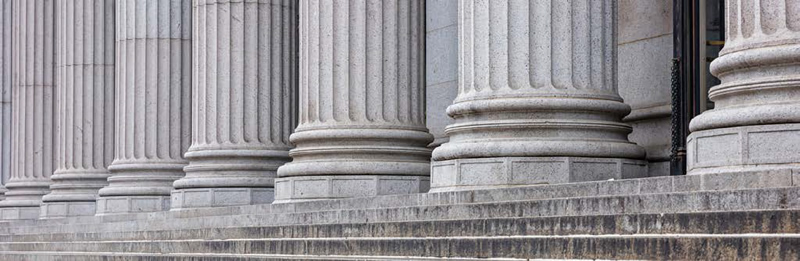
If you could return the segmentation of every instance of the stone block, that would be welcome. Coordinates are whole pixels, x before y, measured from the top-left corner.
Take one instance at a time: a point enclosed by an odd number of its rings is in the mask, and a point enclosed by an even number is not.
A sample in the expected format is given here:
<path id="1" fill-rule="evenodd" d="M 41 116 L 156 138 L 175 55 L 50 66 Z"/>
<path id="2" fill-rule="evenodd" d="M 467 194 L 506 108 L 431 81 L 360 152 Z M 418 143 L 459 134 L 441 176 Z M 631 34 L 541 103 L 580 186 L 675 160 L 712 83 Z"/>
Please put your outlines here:
<path id="1" fill-rule="evenodd" d="M 782 170 L 792 171 L 798 168 L 795 163 L 800 161 L 800 138 L 800 124 L 775 124 L 773 125 L 763 125 L 723 128 L 698 131 L 693 132 L 687 140 L 687 161 L 689 174 L 725 173 L 746 172 L 773 173 L 771 171 Z"/>
<path id="2" fill-rule="evenodd" d="M 45 202 L 40 206 L 41 210 L 40 218 L 60 218 L 80 216 L 92 216 L 96 214 L 96 202 Z"/>
<path id="3" fill-rule="evenodd" d="M 184 208 L 200 208 L 244 205 L 263 204 L 270 204 L 274 199 L 274 188 L 258 188 L 244 187 L 240 188 L 234 187 L 221 187 L 219 188 L 203 188 L 175 190 L 171 192 L 172 200 L 171 204 L 173 210 Z"/>
<path id="4" fill-rule="evenodd" d="M 128 214 L 134 213 L 151 212 L 166 211 L 170 209 L 170 204 L 171 198 L 168 196 L 110 196 L 106 197 L 100 197 L 97 201 L 97 215 Z"/>
<path id="5" fill-rule="evenodd" d="M 462 190 L 543 184 L 555 184 L 571 182 L 596 181 L 601 180 L 644 177 L 647 175 L 647 162 L 640 160 L 570 157 L 501 157 L 497 158 L 458 159 L 433 162 L 432 167 L 433 182 L 431 192 L 457 191 Z"/>
<path id="6" fill-rule="evenodd" d="M 276 192 L 275 203 L 284 203 L 292 201 L 298 201 L 339 198 L 363 197 L 384 195 L 422 193 L 427 191 L 430 186 L 430 178 L 426 176 L 380 175 L 333 175 L 329 176 L 304 176 L 280 178 L 275 180 Z"/>

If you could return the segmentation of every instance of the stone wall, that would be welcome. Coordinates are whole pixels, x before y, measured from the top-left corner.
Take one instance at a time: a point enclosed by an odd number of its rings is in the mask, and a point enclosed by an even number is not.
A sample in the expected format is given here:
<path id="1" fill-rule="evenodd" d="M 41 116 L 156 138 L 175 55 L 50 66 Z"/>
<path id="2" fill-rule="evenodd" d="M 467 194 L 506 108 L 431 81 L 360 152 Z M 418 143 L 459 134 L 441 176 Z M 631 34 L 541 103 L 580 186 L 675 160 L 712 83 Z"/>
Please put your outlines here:
<path id="1" fill-rule="evenodd" d="M 426 58 L 427 126 L 435 138 L 432 146 L 437 146 L 447 141 L 444 131 L 445 126 L 452 123 L 452 119 L 445 112 L 446 108 L 452 103 L 456 96 L 458 87 L 457 72 L 458 53 L 457 8 L 459 0 L 429 0 L 426 4 Z"/>
<path id="2" fill-rule="evenodd" d="M 633 126 L 633 131 L 628 138 L 646 149 L 649 163 L 649 176 L 661 176 L 669 174 L 671 96 L 670 91 L 670 61 L 672 57 L 672 1 L 652 0 L 619 0 L 618 41 L 619 90 L 626 103 L 631 106 L 632 112 L 623 120 Z"/>

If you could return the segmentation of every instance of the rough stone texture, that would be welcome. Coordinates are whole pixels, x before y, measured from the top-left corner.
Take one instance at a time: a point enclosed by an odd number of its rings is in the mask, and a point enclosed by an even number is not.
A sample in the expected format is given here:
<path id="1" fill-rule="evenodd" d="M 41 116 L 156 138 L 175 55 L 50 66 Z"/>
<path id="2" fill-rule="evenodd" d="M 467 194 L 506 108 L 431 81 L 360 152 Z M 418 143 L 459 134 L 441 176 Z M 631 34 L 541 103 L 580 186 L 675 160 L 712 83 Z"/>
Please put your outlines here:
<path id="1" fill-rule="evenodd" d="M 726 5 L 726 43 L 720 54 L 711 64 L 711 72 L 721 80 L 721 84 L 710 89 L 709 98 L 715 102 L 715 109 L 705 112 L 692 120 L 689 128 L 692 132 L 688 140 L 688 164 L 689 174 L 695 174 L 783 169 L 797 169 L 800 159 L 797 155 L 800 142 L 797 137 L 800 132 L 800 66 L 796 62 L 800 57 L 800 27 L 799 6 L 792 2 L 758 1 L 741 1 L 727 0 Z"/>
<path id="2" fill-rule="evenodd" d="M 50 187 L 51 193 L 44 196 L 41 208 L 41 218 L 94 215 L 98 190 L 106 185 L 109 174 L 107 168 L 113 159 L 114 131 L 114 19 L 115 5 L 113 1 L 99 0 L 63 0 L 56 3 L 57 66 L 56 71 L 58 108 L 56 112 L 57 147 L 56 154 L 56 169 L 51 178 L 53 183 Z"/>
<path id="3" fill-rule="evenodd" d="M 290 152 L 294 161 L 281 167 L 276 182 L 276 202 L 332 198 L 351 195 L 377 195 L 418 192 L 424 192 L 424 182 L 418 182 L 419 187 L 399 190 L 374 179 L 423 180 L 430 172 L 430 150 L 425 147 L 433 140 L 425 126 L 425 73 L 424 2 L 419 0 L 407 1 L 322 1 L 302 0 L 300 4 L 301 67 L 300 74 L 300 124 L 290 138 L 297 147 Z M 323 180 L 311 182 L 315 177 Z M 319 192 L 320 187 L 328 188 Z"/>
<path id="4" fill-rule="evenodd" d="M 11 116 L 12 84 L 12 33 L 11 28 L 12 4 L 12 0 L 0 0 L 0 195 L 0 200 L 4 199 L 4 194 L 6 190 L 4 185 L 7 181 L 10 173 L 11 153 L 11 126 L 12 120 Z"/>
<path id="5" fill-rule="evenodd" d="M 12 27 L 12 75 L 13 107 L 12 126 L 12 156 L 11 176 L 7 184 L 6 199 L 0 202 L 0 219 L 29 219 L 38 218 L 42 195 L 49 193 L 50 177 L 54 169 L 55 142 L 54 123 L 55 96 L 54 91 L 55 15 L 54 10 L 55 2 L 51 0 L 13 0 Z"/>
<path id="6" fill-rule="evenodd" d="M 632 109 L 631 113 L 622 120 L 632 125 L 633 131 L 629 136 L 630 140 L 645 148 L 647 155 L 649 176 L 661 176 L 669 174 L 669 160 L 671 145 L 671 124 L 670 61 L 672 57 L 672 2 L 657 0 L 623 0 L 618 3 L 619 22 L 618 43 L 619 89 L 620 95 Z"/>
<path id="7" fill-rule="evenodd" d="M 434 138 L 433 142 L 429 147 L 435 147 L 445 143 L 448 139 L 444 132 L 445 127 L 454 121 L 446 115 L 446 107 L 452 103 L 458 93 L 458 0 L 428 0 L 425 5 L 426 11 L 426 43 L 426 108 L 427 112 L 426 117 L 427 126 Z"/>
<path id="8" fill-rule="evenodd" d="M 191 163 L 185 168 L 186 176 L 173 184 L 176 190 L 172 192 L 172 209 L 245 204 L 262 204 L 272 202 L 277 168 L 289 161 L 289 137 L 297 121 L 297 21 L 297 1 L 232 2 L 225 0 L 193 1 L 193 18 L 194 45 L 192 145 L 185 156 Z"/>
<path id="9" fill-rule="evenodd" d="M 638 160 L 644 158 L 644 149 L 626 140 L 632 128 L 620 119 L 630 112 L 630 107 L 623 103 L 617 92 L 616 35 L 616 1 L 592 1 L 586 2 L 462 1 L 459 6 L 459 35 L 460 43 L 459 72 L 460 86 L 457 100 L 446 110 L 456 121 L 445 129 L 451 140 L 433 152 L 434 166 L 455 165 L 468 159 L 478 158 L 469 172 L 481 172 L 474 177 L 464 177 L 465 172 L 453 167 L 432 168 L 432 191 L 455 190 L 484 187 L 579 181 L 615 177 L 641 177 L 647 175 L 645 167 L 632 174 L 623 174 L 623 168 L 609 168 L 608 163 L 582 160 L 586 158 Z M 535 161 L 545 161 L 553 157 L 573 158 L 585 164 L 577 168 L 549 166 L 552 171 L 536 172 L 534 167 L 500 167 L 499 163 L 523 157 Z M 437 180 L 474 180 L 466 184 L 447 182 L 440 186 Z M 577 170 L 584 168 L 606 173 L 588 173 L 582 177 Z"/>
<path id="10" fill-rule="evenodd" d="M 120 213 L 162 211 L 169 209 L 172 183 L 184 175 L 183 168 L 188 163 L 183 156 L 190 144 L 191 68 L 191 0 L 118 0 L 116 8 L 116 47 L 117 51 L 115 117 L 115 149 L 114 160 L 109 168 L 112 174 L 108 179 L 109 185 L 100 190 L 97 205 L 97 215 Z"/>

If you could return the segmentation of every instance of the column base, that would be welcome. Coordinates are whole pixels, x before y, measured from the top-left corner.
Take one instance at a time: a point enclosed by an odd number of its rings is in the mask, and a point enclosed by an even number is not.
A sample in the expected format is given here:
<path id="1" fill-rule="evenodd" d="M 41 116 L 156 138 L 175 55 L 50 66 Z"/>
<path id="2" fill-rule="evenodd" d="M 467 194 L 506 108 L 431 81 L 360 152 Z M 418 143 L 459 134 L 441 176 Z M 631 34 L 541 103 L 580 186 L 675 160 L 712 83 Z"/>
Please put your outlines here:
<path id="1" fill-rule="evenodd" d="M 565 157 L 495 157 L 491 158 L 476 158 L 436 161 L 432 162 L 431 179 L 431 192 L 440 192 L 498 188 L 542 184 L 549 184 L 616 179 L 638 178 L 647 176 L 647 161 L 615 158 Z"/>
<path id="2" fill-rule="evenodd" d="M 688 174 L 693 175 L 719 173 L 735 173 L 781 171 L 787 170 L 800 173 L 800 124 L 774 124 L 772 125 L 762 125 L 722 128 L 696 131 L 690 134 L 687 140 L 687 162 Z"/>
<path id="3" fill-rule="evenodd" d="M 4 207 L 0 209 L 0 220 L 23 220 L 38 219 L 40 212 L 40 207 Z"/>
<path id="4" fill-rule="evenodd" d="M 170 208 L 170 196 L 107 196 L 98 198 L 96 216 L 119 214 L 140 213 L 153 212 L 168 211 Z"/>
<path id="5" fill-rule="evenodd" d="M 274 203 L 283 203 L 316 200 L 344 198 L 365 197 L 384 195 L 404 194 L 423 193 L 428 191 L 430 186 L 430 178 L 426 176 L 390 175 L 331 175 L 329 176 L 300 176 L 280 178 L 275 180 L 275 187 L 276 191 Z"/>
<path id="6" fill-rule="evenodd" d="M 40 218 L 44 219 L 61 218 L 81 216 L 92 216 L 96 214 L 96 201 L 86 202 L 73 202 L 46 202 L 42 203 L 40 211 Z"/>
<path id="7" fill-rule="evenodd" d="M 171 191 L 172 210 L 186 209 L 191 208 L 218 207 L 243 205 L 268 204 L 274 200 L 274 188 L 221 187 L 223 188 L 187 188 Z"/>

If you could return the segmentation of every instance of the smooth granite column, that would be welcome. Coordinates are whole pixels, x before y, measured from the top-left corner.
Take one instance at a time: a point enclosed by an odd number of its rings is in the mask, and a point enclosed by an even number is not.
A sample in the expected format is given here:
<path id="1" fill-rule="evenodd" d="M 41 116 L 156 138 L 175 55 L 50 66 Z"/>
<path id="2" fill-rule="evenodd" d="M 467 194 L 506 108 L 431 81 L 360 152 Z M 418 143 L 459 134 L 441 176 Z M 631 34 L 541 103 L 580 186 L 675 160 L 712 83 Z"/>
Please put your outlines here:
<path id="1" fill-rule="evenodd" d="M 170 209 L 170 194 L 173 182 L 184 176 L 183 168 L 189 163 L 183 156 L 190 144 L 191 68 L 191 0 L 118 0 L 116 16 L 116 44 L 115 151 L 114 160 L 109 168 L 112 176 L 108 178 L 109 185 L 98 192 L 97 215 L 121 213 L 163 211 Z"/>
<path id="2" fill-rule="evenodd" d="M 44 196 L 41 211 L 41 218 L 52 218 L 95 215 L 98 190 L 106 185 L 109 174 L 107 168 L 113 159 L 114 133 L 114 22 L 115 2 L 110 0 L 61 0 L 56 3 L 57 30 L 56 89 L 57 100 L 56 121 L 57 148 L 56 153 L 56 169 L 52 177 L 51 193 Z"/>
<path id="3" fill-rule="evenodd" d="M 276 182 L 276 202 L 280 202 L 424 192 L 428 189 L 430 150 L 425 147 L 433 140 L 425 126 L 424 55 L 424 1 L 353 1 L 349 0 L 327 1 L 301 0 L 300 5 L 300 124 L 290 138 L 297 147 L 290 152 L 294 161 L 281 167 Z"/>
<path id="4" fill-rule="evenodd" d="M 12 34 L 11 30 L 12 26 L 11 22 L 12 10 L 12 0 L 0 0 L 0 200 L 4 199 L 6 190 L 4 184 L 6 183 L 10 173 L 11 137 L 11 124 L 12 72 L 11 68 L 12 62 Z"/>
<path id="5" fill-rule="evenodd" d="M 558 183 L 640 177 L 647 174 L 644 149 L 627 140 L 631 127 L 620 120 L 630 112 L 630 107 L 624 104 L 617 91 L 616 40 L 616 1 L 609 0 L 589 1 L 462 1 L 459 5 L 459 74 L 460 84 L 458 97 L 446 111 L 456 121 L 445 129 L 451 140 L 433 151 L 431 191 L 444 191 L 545 183 Z"/>
<path id="6" fill-rule="evenodd" d="M 687 155 L 689 174 L 779 171 L 789 175 L 800 170 L 800 62 L 800 1 L 751 1 L 727 0 L 726 5 L 726 43 L 720 54 L 711 64 L 711 72 L 721 80 L 721 84 L 710 89 L 709 98 L 715 102 L 715 108 L 700 115 L 691 121 Z"/>
<path id="7" fill-rule="evenodd" d="M 172 209 L 271 203 L 274 198 L 274 184 L 277 168 L 289 161 L 289 136 L 296 125 L 297 87 L 298 80 L 297 51 L 297 14 L 298 2 L 290 0 L 250 1 L 208 0 L 193 2 L 193 62 L 192 144 L 185 156 L 191 163 L 185 168 L 186 176 L 174 183 L 175 189 L 172 193 Z"/>
<path id="8" fill-rule="evenodd" d="M 55 15 L 54 10 L 55 0 L 14 0 L 12 16 L 12 83 L 13 98 L 12 121 L 11 175 L 7 185 L 6 199 L 0 202 L 0 219 L 34 219 L 39 217 L 42 196 L 48 193 L 51 182 L 50 177 L 54 169 L 54 143 L 55 139 L 54 122 L 55 97 L 54 92 Z"/>

